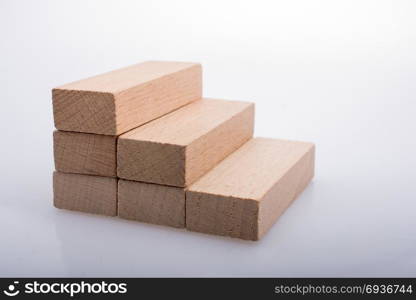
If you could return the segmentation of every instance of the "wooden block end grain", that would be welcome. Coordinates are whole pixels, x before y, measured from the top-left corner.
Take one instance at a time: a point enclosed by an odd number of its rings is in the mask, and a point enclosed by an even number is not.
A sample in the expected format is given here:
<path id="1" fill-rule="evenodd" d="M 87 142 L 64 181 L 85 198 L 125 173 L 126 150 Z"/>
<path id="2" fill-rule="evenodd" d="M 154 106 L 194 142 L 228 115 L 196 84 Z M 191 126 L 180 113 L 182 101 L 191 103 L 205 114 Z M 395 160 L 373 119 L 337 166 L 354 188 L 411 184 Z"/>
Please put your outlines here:
<path id="1" fill-rule="evenodd" d="M 117 216 L 117 179 L 113 178 L 87 175 L 62 173 L 60 172 L 54 172 L 53 177 L 54 206 L 58 208 L 110 216 Z"/>
<path id="2" fill-rule="evenodd" d="M 259 138 L 255 138 L 248 142 L 187 189 L 186 194 L 186 226 L 188 230 L 233 237 L 249 240 L 257 240 L 262 237 L 291 203 L 305 188 L 312 178 L 314 173 L 314 145 L 309 143 Z"/>
<path id="3" fill-rule="evenodd" d="M 202 66 L 196 63 L 149 61 L 61 86 L 52 90 L 53 108 L 55 127 L 59 130 L 111 135 L 118 135 L 159 117 L 193 101 L 200 99 L 202 95 Z"/>
<path id="4" fill-rule="evenodd" d="M 119 180 L 118 185 L 118 216 L 122 218 L 132 220 L 154 224 L 183 228 L 185 227 L 185 192 L 183 188 L 174 187 L 138 182 L 123 180 Z"/>
<path id="5" fill-rule="evenodd" d="M 95 175 L 112 177 L 116 177 L 116 150 L 117 138 L 113 136 L 100 135 L 84 133 L 80 133 L 60 131 L 55 131 L 53 135 L 54 145 L 54 158 L 56 170 L 61 172 L 72 173 Z"/>
<path id="6" fill-rule="evenodd" d="M 211 99 L 202 99 L 177 110 L 156 120 L 128 132 L 119 137 L 117 153 L 117 176 L 124 179 L 181 187 L 187 186 L 196 180 L 252 137 L 254 125 L 254 104 L 249 102 L 231 101 Z"/>

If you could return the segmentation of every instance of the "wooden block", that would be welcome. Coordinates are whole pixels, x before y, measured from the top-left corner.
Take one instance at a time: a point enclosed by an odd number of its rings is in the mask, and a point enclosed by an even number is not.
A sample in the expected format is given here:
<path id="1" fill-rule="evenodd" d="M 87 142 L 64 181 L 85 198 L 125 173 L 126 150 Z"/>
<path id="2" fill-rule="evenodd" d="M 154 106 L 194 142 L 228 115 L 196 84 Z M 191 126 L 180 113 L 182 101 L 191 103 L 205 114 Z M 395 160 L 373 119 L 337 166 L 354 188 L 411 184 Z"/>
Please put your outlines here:
<path id="1" fill-rule="evenodd" d="M 309 143 L 259 138 L 255 138 L 248 142 L 191 186 L 186 192 L 186 226 L 188 230 L 234 237 L 249 240 L 257 240 L 261 238 L 290 204 L 304 189 L 312 178 L 314 173 L 314 145 Z"/>
<path id="2" fill-rule="evenodd" d="M 89 175 L 73 174 L 54 172 L 53 177 L 54 206 L 58 208 L 111 216 L 117 216 L 117 179 L 115 178 L 94 176 Z"/>
<path id="3" fill-rule="evenodd" d="M 112 177 L 116 177 L 116 152 L 117 138 L 113 136 L 100 135 L 84 133 L 80 133 L 60 131 L 55 131 L 53 135 L 54 139 L 54 153 L 55 167 L 57 171 L 73 173 L 96 175 Z"/>
<path id="4" fill-rule="evenodd" d="M 119 137 L 117 155 L 117 176 L 126 179 L 173 186 L 184 187 L 193 182 L 252 137 L 254 122 L 254 104 L 246 102 L 227 101 L 223 100 L 204 99 L 193 103 L 149 123 L 128 132 Z"/>
<path id="5" fill-rule="evenodd" d="M 60 130 L 112 135 L 118 135 L 159 117 L 193 101 L 200 99 L 202 94 L 202 69 L 200 64 L 193 63 L 149 61 L 61 86 L 52 90 L 54 119 L 56 128 Z"/>
<path id="6" fill-rule="evenodd" d="M 119 180 L 118 191 L 118 216 L 122 218 L 155 224 L 183 228 L 185 225 L 185 192 L 183 188 L 174 187 L 124 180 Z"/>

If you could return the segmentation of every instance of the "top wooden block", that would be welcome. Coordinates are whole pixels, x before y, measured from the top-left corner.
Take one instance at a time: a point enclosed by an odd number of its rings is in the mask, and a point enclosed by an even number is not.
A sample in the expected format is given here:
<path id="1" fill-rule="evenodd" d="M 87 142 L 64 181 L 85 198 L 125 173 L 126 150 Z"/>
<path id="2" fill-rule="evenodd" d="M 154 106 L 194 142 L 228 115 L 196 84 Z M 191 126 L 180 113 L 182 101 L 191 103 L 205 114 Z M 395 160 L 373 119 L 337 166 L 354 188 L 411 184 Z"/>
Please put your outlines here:
<path id="1" fill-rule="evenodd" d="M 55 127 L 60 130 L 111 135 L 118 135 L 159 117 L 193 101 L 200 99 L 202 95 L 202 65 L 195 63 L 149 61 L 54 88 L 52 92 Z"/>

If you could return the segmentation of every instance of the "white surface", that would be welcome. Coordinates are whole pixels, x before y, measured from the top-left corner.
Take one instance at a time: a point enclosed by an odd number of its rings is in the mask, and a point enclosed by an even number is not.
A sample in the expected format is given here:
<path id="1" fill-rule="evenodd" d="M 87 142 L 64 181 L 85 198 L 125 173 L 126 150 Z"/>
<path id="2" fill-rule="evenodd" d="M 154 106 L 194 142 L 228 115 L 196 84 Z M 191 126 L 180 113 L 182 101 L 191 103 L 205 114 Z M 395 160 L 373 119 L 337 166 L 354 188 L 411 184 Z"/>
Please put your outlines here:
<path id="1" fill-rule="evenodd" d="M 0 44 L 1 128 L 0 263 L 0 276 L 416 276 L 416 33 L 416 1 L 198 1 L 4 1 L 0 2 Z M 51 177 L 53 168 L 51 87 L 149 59 L 196 61 L 204 65 L 204 95 L 211 97 L 256 101 L 256 136 L 314 141 L 317 146 L 317 171 L 314 181 L 260 242 L 247 242 L 110 218 L 57 210 L 52 205 Z"/>

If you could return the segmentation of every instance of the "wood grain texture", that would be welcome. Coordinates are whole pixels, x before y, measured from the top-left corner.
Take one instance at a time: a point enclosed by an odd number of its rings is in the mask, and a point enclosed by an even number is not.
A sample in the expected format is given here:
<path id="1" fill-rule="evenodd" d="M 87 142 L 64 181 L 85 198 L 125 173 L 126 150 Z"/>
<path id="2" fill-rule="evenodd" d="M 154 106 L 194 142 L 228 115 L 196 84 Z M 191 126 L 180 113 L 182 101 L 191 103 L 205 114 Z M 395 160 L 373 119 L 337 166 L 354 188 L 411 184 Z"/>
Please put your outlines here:
<path id="1" fill-rule="evenodd" d="M 252 137 L 254 124 L 254 104 L 246 102 L 206 99 L 192 103 L 158 119 L 119 136 L 117 154 L 117 176 L 124 179 L 182 187 L 189 185 Z"/>
<path id="2" fill-rule="evenodd" d="M 117 138 L 113 136 L 91 134 L 60 131 L 55 131 L 53 135 L 54 143 L 54 158 L 56 170 L 62 172 L 84 174 L 104 176 L 112 177 L 116 177 L 116 158 Z"/>
<path id="3" fill-rule="evenodd" d="M 290 204 L 304 189 L 312 178 L 314 173 L 314 160 L 315 146 L 310 143 L 260 138 L 254 138 L 249 141 L 238 150 L 229 156 L 204 176 L 188 188 L 186 192 L 186 226 L 188 230 L 252 240 L 260 239 Z"/>
<path id="4" fill-rule="evenodd" d="M 159 117 L 193 101 L 200 99 L 202 95 L 202 69 L 200 64 L 193 63 L 149 61 L 61 86 L 52 90 L 54 119 L 56 128 L 60 130 L 111 135 L 118 135 Z"/>
<path id="5" fill-rule="evenodd" d="M 89 175 L 73 174 L 54 172 L 53 177 L 54 206 L 58 208 L 110 216 L 117 216 L 117 179 L 115 178 L 94 176 Z"/>
<path id="6" fill-rule="evenodd" d="M 174 187 L 123 180 L 119 180 L 118 193 L 118 216 L 122 218 L 132 220 L 161 225 L 183 228 L 185 225 L 185 192 L 183 188 Z"/>

